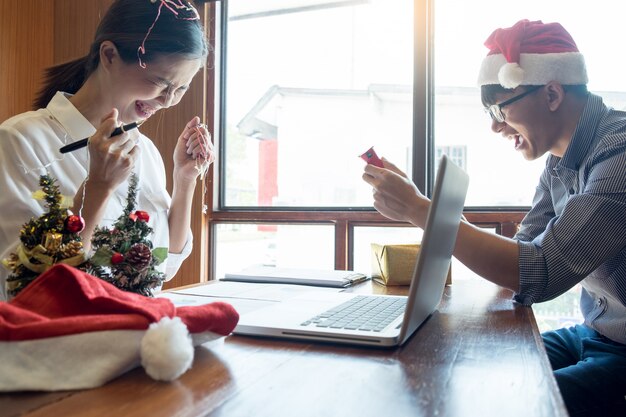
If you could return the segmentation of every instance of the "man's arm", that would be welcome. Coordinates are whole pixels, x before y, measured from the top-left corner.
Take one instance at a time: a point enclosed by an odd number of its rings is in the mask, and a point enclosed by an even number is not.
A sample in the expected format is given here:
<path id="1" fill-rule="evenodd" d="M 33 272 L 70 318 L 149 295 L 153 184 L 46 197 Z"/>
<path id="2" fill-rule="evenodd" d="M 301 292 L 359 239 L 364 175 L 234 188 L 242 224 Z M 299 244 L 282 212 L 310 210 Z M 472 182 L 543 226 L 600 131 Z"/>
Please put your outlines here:
<path id="1" fill-rule="evenodd" d="M 499 236 L 462 221 L 457 238 L 454 254 L 460 261 L 473 271 L 488 280 L 496 284 L 515 291 L 519 290 L 519 276 L 518 243 L 512 239 Z M 363 177 L 365 181 L 373 187 L 374 195 L 374 207 L 382 214 L 390 219 L 409 222 L 418 227 L 423 228 L 425 224 L 430 202 L 417 188 L 404 173 L 388 161 L 383 159 L 386 169 L 379 168 L 372 165 L 367 165 Z"/>
<path id="2" fill-rule="evenodd" d="M 519 292 L 519 268 L 518 245 L 515 240 L 498 235 L 463 221 L 460 226 L 453 255 L 475 273 L 496 284 L 514 291 Z"/>

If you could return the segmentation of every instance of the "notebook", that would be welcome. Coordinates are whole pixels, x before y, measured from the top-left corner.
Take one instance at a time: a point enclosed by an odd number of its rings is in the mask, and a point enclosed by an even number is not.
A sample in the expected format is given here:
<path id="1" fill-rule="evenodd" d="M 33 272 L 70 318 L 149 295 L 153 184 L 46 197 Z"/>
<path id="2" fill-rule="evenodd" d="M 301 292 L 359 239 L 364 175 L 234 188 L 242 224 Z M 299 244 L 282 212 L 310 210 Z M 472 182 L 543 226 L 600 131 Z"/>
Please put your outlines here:
<path id="1" fill-rule="evenodd" d="M 464 205 L 469 181 L 467 174 L 444 156 L 440 162 L 432 200 L 423 235 L 420 255 L 416 263 L 408 296 L 370 295 L 343 292 L 333 293 L 318 291 L 314 288 L 299 295 L 241 315 L 240 320 L 234 331 L 234 334 L 374 346 L 398 346 L 404 344 L 409 338 L 436 309 L 441 299 Z M 356 311 L 358 322 L 346 322 L 346 315 Z M 370 314 L 364 311 L 369 308 L 378 309 L 376 313 Z M 328 318 L 334 314 L 340 315 L 338 319 Z M 349 307 L 353 303 L 363 304 L 356 307 Z M 382 317 L 389 312 L 392 317 Z"/>
<path id="2" fill-rule="evenodd" d="M 350 286 L 368 279 L 368 277 L 364 274 L 353 271 L 337 270 L 324 270 L 308 269 L 267 267 L 258 266 L 247 268 L 237 273 L 226 273 L 222 281 L 254 282 L 305 285 L 342 288 Z"/>

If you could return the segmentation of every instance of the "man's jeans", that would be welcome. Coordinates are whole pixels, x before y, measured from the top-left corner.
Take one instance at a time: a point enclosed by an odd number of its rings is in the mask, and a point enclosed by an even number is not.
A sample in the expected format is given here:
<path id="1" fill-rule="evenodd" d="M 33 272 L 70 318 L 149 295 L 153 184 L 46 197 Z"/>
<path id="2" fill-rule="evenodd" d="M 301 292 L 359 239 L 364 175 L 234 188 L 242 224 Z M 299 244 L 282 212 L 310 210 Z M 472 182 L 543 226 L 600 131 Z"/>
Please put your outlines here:
<path id="1" fill-rule="evenodd" d="M 542 334 L 543 340 L 560 390 L 571 417 L 594 416 L 626 416 L 626 346 L 612 341 L 585 325 L 577 325 L 569 328 L 546 332 Z"/>

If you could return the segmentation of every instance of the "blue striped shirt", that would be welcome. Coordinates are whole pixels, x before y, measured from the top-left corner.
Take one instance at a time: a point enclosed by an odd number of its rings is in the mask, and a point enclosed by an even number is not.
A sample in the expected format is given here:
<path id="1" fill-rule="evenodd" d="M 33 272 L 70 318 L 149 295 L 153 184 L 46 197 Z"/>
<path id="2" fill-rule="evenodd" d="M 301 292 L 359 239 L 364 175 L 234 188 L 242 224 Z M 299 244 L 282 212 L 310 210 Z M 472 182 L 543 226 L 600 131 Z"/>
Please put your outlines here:
<path id="1" fill-rule="evenodd" d="M 526 305 L 555 298 L 580 282 L 582 287 L 580 305 L 586 324 L 605 336 L 617 342 L 626 344 L 626 113 L 608 108 L 599 96 L 590 94 L 569 146 L 562 158 L 549 155 L 539 182 L 531 209 L 524 219 L 516 236 L 519 248 L 520 292 L 514 296 L 517 301 Z"/>

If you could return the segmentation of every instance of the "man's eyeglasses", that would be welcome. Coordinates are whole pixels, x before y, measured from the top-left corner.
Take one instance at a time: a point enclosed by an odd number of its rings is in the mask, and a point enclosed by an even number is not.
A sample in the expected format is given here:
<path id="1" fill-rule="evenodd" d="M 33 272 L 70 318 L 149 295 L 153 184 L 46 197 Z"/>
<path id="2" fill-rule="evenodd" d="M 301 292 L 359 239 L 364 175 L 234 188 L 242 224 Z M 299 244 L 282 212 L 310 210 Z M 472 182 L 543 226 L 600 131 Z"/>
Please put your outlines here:
<path id="1" fill-rule="evenodd" d="M 502 108 L 515 102 L 521 99 L 543 87 L 542 85 L 538 85 L 540 86 L 535 86 L 518 95 L 511 98 L 503 102 L 498 104 L 494 104 L 485 108 L 484 110 L 489 113 L 492 119 L 498 123 L 502 123 L 506 120 L 503 111 L 502 113 Z"/>

